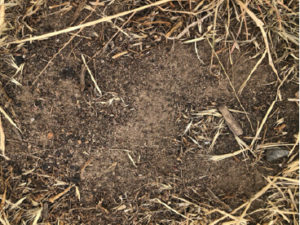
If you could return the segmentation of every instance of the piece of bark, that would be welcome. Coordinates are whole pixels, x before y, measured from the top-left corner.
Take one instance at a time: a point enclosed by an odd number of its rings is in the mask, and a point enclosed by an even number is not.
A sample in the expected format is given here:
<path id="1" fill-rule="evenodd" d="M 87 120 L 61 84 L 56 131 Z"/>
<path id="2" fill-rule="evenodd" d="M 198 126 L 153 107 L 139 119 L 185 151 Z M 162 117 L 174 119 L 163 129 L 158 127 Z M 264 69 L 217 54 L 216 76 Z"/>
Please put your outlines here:
<path id="1" fill-rule="evenodd" d="M 232 115 L 229 111 L 227 107 L 228 106 L 222 105 L 218 107 L 219 112 L 220 111 L 224 118 L 226 123 L 232 132 L 237 136 L 239 136 L 243 134 L 243 131 L 240 125 L 239 124 Z"/>

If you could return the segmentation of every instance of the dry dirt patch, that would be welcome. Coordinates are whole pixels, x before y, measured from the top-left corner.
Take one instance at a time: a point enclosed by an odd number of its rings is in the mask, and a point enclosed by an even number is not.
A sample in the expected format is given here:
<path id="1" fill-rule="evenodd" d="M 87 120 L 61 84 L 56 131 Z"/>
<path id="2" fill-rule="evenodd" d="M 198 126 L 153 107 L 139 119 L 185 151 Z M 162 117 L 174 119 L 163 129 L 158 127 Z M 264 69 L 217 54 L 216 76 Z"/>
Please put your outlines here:
<path id="1" fill-rule="evenodd" d="M 225 103 L 231 108 L 241 110 L 225 77 L 217 64 L 210 68 L 210 48 L 204 44 L 199 46 L 199 62 L 193 47 L 177 43 L 173 45 L 158 46 L 139 58 L 132 59 L 125 56 L 116 60 L 105 58 L 98 58 L 90 65 L 100 88 L 105 96 L 99 97 L 87 73 L 86 78 L 87 88 L 80 93 L 78 62 L 70 57 L 57 60 L 35 86 L 24 87 L 14 93 L 17 105 L 16 112 L 24 134 L 22 143 L 13 139 L 14 133 L 9 137 L 7 151 L 14 163 L 24 170 L 34 169 L 37 177 L 44 175 L 78 186 L 81 196 L 81 201 L 75 200 L 74 190 L 49 206 L 52 213 L 56 212 L 63 217 L 71 218 L 75 210 L 82 221 L 104 221 L 114 223 L 125 221 L 134 221 L 145 222 L 150 217 L 154 221 L 163 217 L 170 218 L 179 216 L 171 213 L 152 199 L 160 199 L 166 203 L 175 195 L 198 201 L 222 206 L 227 210 L 235 207 L 249 198 L 265 184 L 262 176 L 276 171 L 267 171 L 242 156 L 215 163 L 207 160 L 206 155 L 232 152 L 240 148 L 225 124 L 213 149 L 208 150 L 217 128 L 218 121 L 213 118 L 206 118 L 199 125 L 212 133 L 199 133 L 207 138 L 195 148 L 189 140 L 183 140 L 183 134 L 190 120 L 188 115 L 207 109 L 215 109 L 218 104 Z M 272 99 L 272 95 L 261 97 L 253 96 L 253 92 L 268 91 L 263 82 L 273 79 L 267 66 L 260 66 L 241 97 L 242 101 L 252 119 L 263 116 L 264 110 L 259 110 L 252 107 L 253 103 L 257 104 Z M 235 55 L 238 65 L 226 65 L 226 55 L 223 60 L 226 66 L 232 69 L 230 74 L 236 88 L 246 78 L 255 62 L 247 61 L 245 56 Z M 245 133 L 253 135 L 244 113 L 234 113 L 235 117 L 239 120 Z M 38 195 L 43 195 L 46 203 L 49 196 L 42 191 L 48 181 L 42 180 L 33 185 L 39 186 L 40 192 L 32 193 L 34 199 Z M 33 66 L 24 73 L 25 80 L 30 84 L 39 68 Z M 60 214 L 59 210 L 68 208 L 70 213 Z M 57 193 L 63 190 L 64 185 L 52 190 Z M 32 57 L 27 64 L 31 66 L 36 59 Z M 56 221 L 51 217 L 44 220 Z M 255 82 L 255 75 L 261 82 Z M 264 202 L 257 202 L 259 208 Z M 68 199 L 74 199 L 67 205 Z"/>

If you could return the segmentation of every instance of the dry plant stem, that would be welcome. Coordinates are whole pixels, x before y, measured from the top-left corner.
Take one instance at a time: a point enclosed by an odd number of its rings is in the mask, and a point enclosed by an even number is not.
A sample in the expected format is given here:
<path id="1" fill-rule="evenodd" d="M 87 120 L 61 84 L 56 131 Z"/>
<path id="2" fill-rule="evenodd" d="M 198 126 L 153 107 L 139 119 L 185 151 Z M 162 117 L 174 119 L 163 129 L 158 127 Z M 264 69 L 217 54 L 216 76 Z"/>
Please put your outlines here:
<path id="1" fill-rule="evenodd" d="M 208 214 L 211 214 L 216 212 L 222 215 L 223 215 L 225 216 L 221 218 L 214 221 L 208 224 L 211 225 L 220 224 L 219 222 L 227 218 L 229 218 L 233 220 L 228 222 L 224 223 L 220 223 L 223 225 L 241 225 L 248 224 L 248 220 L 245 220 L 240 223 L 238 223 L 236 222 L 240 219 L 238 218 L 237 217 L 232 215 L 232 213 L 228 213 L 222 210 L 218 209 L 214 209 L 214 210 L 208 212 Z"/>
<path id="2" fill-rule="evenodd" d="M 256 24 L 259 28 L 262 34 L 265 44 L 266 50 L 268 53 L 269 64 L 273 70 L 277 77 L 278 81 L 281 81 L 279 77 L 278 73 L 275 67 L 272 59 L 272 55 L 271 54 L 268 40 L 267 35 L 263 27 L 264 23 L 258 18 L 256 16 L 253 12 L 249 10 L 247 6 L 242 2 L 239 0 L 237 0 L 237 2 L 240 6 L 243 10 L 244 9 L 251 18 L 251 19 L 255 21 Z"/>
<path id="3" fill-rule="evenodd" d="M 250 79 L 252 75 L 256 70 L 261 63 L 263 59 L 264 59 L 267 52 L 267 51 L 266 49 L 262 56 L 258 61 L 254 67 L 251 71 L 248 76 L 239 89 L 238 94 L 241 95 L 244 88 L 246 87 L 247 83 Z"/>
<path id="4" fill-rule="evenodd" d="M 6 24 L 5 23 L 5 9 L 4 0 L 0 0 L 0 37 L 2 33 L 5 29 Z"/>
<path id="5" fill-rule="evenodd" d="M 68 192 L 70 191 L 70 190 L 73 186 L 74 185 L 70 186 L 60 193 L 50 198 L 49 201 L 51 203 L 53 203 L 58 199 L 64 195 Z"/>
<path id="6" fill-rule="evenodd" d="M 70 39 L 64 44 L 62 48 L 60 48 L 58 52 L 53 55 L 51 59 L 50 59 L 46 65 L 37 76 L 33 82 L 32 85 L 34 86 L 36 82 L 37 82 L 40 77 L 46 70 L 50 65 L 55 58 L 60 54 L 62 50 L 66 48 L 72 41 L 83 29 L 82 27 L 76 34 L 72 35 Z M 92 14 L 94 12 L 91 12 L 81 23 L 81 24 L 85 22 Z"/>
<path id="7" fill-rule="evenodd" d="M 211 48 L 221 67 L 228 80 L 231 87 L 234 93 L 235 97 L 238 101 L 246 116 L 247 120 L 248 120 L 252 131 L 254 131 L 252 124 L 247 112 L 246 111 L 241 102 L 231 81 L 229 76 L 228 73 L 227 73 L 225 68 L 219 58 L 219 57 L 215 51 L 213 46 L 211 42 L 207 39 L 208 42 L 211 47 Z"/>
<path id="8" fill-rule="evenodd" d="M 107 42 L 104 46 L 91 57 L 91 59 L 93 59 L 102 52 L 105 52 L 109 44 L 120 32 L 123 28 L 132 18 L 135 14 L 135 12 L 130 15 L 130 17 L 126 20 L 128 21 L 124 22 L 120 28 Z M 81 71 L 79 77 L 80 75 L 80 90 L 83 91 L 85 87 L 85 78 L 86 66 L 84 65 L 82 65 Z M 89 60 L 88 60 L 87 64 L 91 61 Z M 79 33 L 81 30 L 77 32 Z"/>
<path id="9" fill-rule="evenodd" d="M 213 199 L 224 207 L 227 211 L 231 212 L 232 210 L 230 206 L 229 206 L 221 200 L 220 199 L 219 197 L 214 194 L 212 190 L 208 188 L 208 193 Z"/>
<path id="10" fill-rule="evenodd" d="M 20 129 L 14 122 L 10 117 L 0 105 L 0 111 L 4 116 L 10 123 L 12 125 L 19 131 L 22 133 Z"/>
<path id="11" fill-rule="evenodd" d="M 72 25 L 75 23 L 79 16 L 81 11 L 83 10 L 86 4 L 87 0 L 83 0 L 81 1 L 80 1 L 78 6 L 77 7 L 76 11 L 74 12 L 73 17 L 71 24 Z"/>
<path id="12" fill-rule="evenodd" d="M 89 68 L 83 55 L 81 55 L 83 62 L 87 70 L 90 75 L 91 79 L 93 82 L 95 86 L 97 91 L 98 91 L 100 97 L 102 97 L 102 92 L 99 87 L 90 69 Z"/>
<path id="13" fill-rule="evenodd" d="M 245 207 L 243 205 L 245 205 L 246 206 L 243 212 L 240 217 L 240 221 L 241 220 L 246 216 L 246 214 L 252 203 L 254 201 L 260 197 L 268 191 L 266 190 L 268 190 L 274 185 L 277 180 L 277 178 L 275 178 L 271 181 L 263 188 L 253 196 L 250 200 L 242 205 L 244 207 L 241 208 Z"/>
<path id="14" fill-rule="evenodd" d="M 256 133 L 254 138 L 253 139 L 251 143 L 250 148 L 251 149 L 253 150 L 255 144 L 259 137 L 261 131 L 271 112 L 276 102 L 277 102 L 278 96 L 276 96 L 275 99 L 270 106 L 267 111 L 267 112 L 264 117 Z"/>
<path id="15" fill-rule="evenodd" d="M 190 220 L 190 219 L 176 210 L 172 208 L 168 205 L 160 200 L 161 199 L 155 198 L 157 199 L 152 200 L 164 206 L 171 211 L 177 214 L 178 215 L 179 215 L 188 220 Z"/>
<path id="16" fill-rule="evenodd" d="M 72 31 L 95 25 L 99 23 L 108 22 L 109 22 L 113 19 L 128 15 L 132 13 L 137 12 L 156 6 L 172 1 L 173 0 L 161 0 L 147 5 L 123 12 L 110 16 L 109 16 L 96 20 L 68 28 L 53 32 L 44 34 L 39 36 L 36 36 L 16 41 L 10 42 L 5 44 L 1 44 L 0 47 L 5 45 L 12 44 L 18 44 L 28 42 L 30 41 L 41 40 L 56 36 L 61 34 L 68 33 Z"/>
<path id="17" fill-rule="evenodd" d="M 209 159 L 213 161 L 218 161 L 233 157 L 240 154 L 245 152 L 251 149 L 247 148 L 244 148 L 246 149 L 241 149 L 233 152 L 233 153 L 224 154 L 222 155 L 218 155 L 210 156 Z"/>
<path id="18" fill-rule="evenodd" d="M 91 164 L 92 160 L 93 159 L 90 159 L 88 160 L 81 166 L 80 171 L 80 177 L 83 181 L 84 177 L 84 174 L 85 168 Z"/>
<path id="19" fill-rule="evenodd" d="M 218 9 L 220 5 L 223 1 L 218 1 L 217 5 L 214 6 L 214 11 L 215 11 L 214 15 L 213 28 L 213 29 L 211 30 L 216 31 L 216 25 L 217 21 Z M 212 45 L 214 48 L 215 44 L 215 38 L 216 32 L 213 32 L 212 38 L 213 42 L 212 40 Z M 211 66 L 213 62 L 213 55 L 212 53 L 211 60 Z"/>
<path id="20" fill-rule="evenodd" d="M 255 147 L 256 141 L 259 140 L 259 136 L 262 130 L 264 125 L 269 117 L 269 116 L 273 109 L 276 102 L 277 102 L 280 95 L 280 89 L 289 76 L 291 74 L 287 74 L 281 82 L 277 89 L 277 94 L 274 100 L 268 109 L 256 132 L 255 136 L 252 141 L 248 149 L 247 146 L 245 149 L 239 150 L 232 153 L 215 156 L 212 156 L 210 159 L 214 161 L 217 161 L 225 159 L 241 153 L 246 151 L 247 150 L 253 151 Z"/>
<path id="21" fill-rule="evenodd" d="M 136 12 L 133 12 L 127 20 L 127 21 L 123 23 L 121 27 L 107 42 L 102 49 L 96 52 L 91 58 L 92 59 L 93 59 L 99 54 L 102 52 L 105 52 L 108 46 L 111 42 L 120 32 L 120 30 L 121 29 L 123 29 L 125 25 L 129 23 L 133 16 L 134 16 Z M 88 62 L 89 64 L 89 61 Z"/>
<path id="22" fill-rule="evenodd" d="M 1 117 L 0 118 L 0 149 L 2 154 L 2 158 L 3 156 L 6 160 L 10 160 L 9 159 L 6 155 L 5 157 L 5 134 L 3 129 Z"/>
<path id="23" fill-rule="evenodd" d="M 218 125 L 218 128 L 214 136 L 211 144 L 209 148 L 209 152 L 211 152 L 213 150 L 214 146 L 215 145 L 217 140 L 221 133 L 221 129 L 222 129 L 224 123 L 224 119 L 221 119 Z"/>
<path id="24" fill-rule="evenodd" d="M 295 143 L 290 151 L 289 156 L 291 156 L 296 148 L 296 147 L 299 143 L 299 139 L 300 135 L 298 132 L 297 137 Z"/>
<path id="25" fill-rule="evenodd" d="M 245 220 L 244 218 L 246 214 L 246 213 L 251 205 L 253 201 L 254 201 L 260 197 L 268 191 L 274 184 L 277 180 L 277 178 L 276 178 L 272 181 L 271 181 L 263 188 L 257 193 L 249 200 L 245 203 L 244 203 L 235 209 L 230 213 L 231 216 L 238 212 L 240 210 L 244 208 L 245 208 L 243 212 L 238 219 L 235 224 L 243 224 L 241 223 Z M 229 215 L 226 215 L 218 219 L 212 223 L 210 224 L 213 225 L 217 224 L 221 221 L 229 217 Z M 214 210 L 209 213 L 215 212 L 215 210 Z"/>
<path id="26" fill-rule="evenodd" d="M 282 86 L 289 76 L 289 73 L 288 75 L 284 77 L 284 78 L 280 83 L 277 89 L 277 93 L 275 98 L 274 100 L 268 109 L 267 112 L 264 117 L 256 133 L 254 138 L 253 139 L 251 143 L 250 148 L 252 151 L 254 148 L 254 146 L 261 132 L 263 127 L 267 120 L 275 104 L 278 100 L 279 97 L 280 99 L 280 90 L 281 86 Z"/>

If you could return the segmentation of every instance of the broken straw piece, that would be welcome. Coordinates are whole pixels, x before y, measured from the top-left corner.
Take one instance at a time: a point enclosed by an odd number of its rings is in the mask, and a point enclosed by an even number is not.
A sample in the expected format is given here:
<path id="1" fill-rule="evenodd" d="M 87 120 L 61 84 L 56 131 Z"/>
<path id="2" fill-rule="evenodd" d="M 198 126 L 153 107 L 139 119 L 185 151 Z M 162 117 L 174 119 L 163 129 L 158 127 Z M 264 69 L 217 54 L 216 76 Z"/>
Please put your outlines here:
<path id="1" fill-rule="evenodd" d="M 243 131 L 241 127 L 238 122 L 237 122 L 229 111 L 227 107 L 228 106 L 222 105 L 218 107 L 219 112 L 220 111 L 224 118 L 226 123 L 230 129 L 234 134 L 234 135 L 239 136 L 243 134 Z"/>

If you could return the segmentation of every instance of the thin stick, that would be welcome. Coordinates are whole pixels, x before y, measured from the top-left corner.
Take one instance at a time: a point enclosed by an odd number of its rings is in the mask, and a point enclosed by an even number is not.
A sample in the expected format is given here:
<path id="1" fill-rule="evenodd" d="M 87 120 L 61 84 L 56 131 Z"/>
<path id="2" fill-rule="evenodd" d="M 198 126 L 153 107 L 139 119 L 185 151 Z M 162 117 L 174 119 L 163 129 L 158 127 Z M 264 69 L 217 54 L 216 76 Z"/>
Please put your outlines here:
<path id="1" fill-rule="evenodd" d="M 222 105 L 218 107 L 219 110 L 223 116 L 225 120 L 225 121 L 230 129 L 234 134 L 234 135 L 239 136 L 243 134 L 243 131 L 240 125 L 239 124 L 232 115 L 229 111 L 227 107 L 228 106 Z"/>

